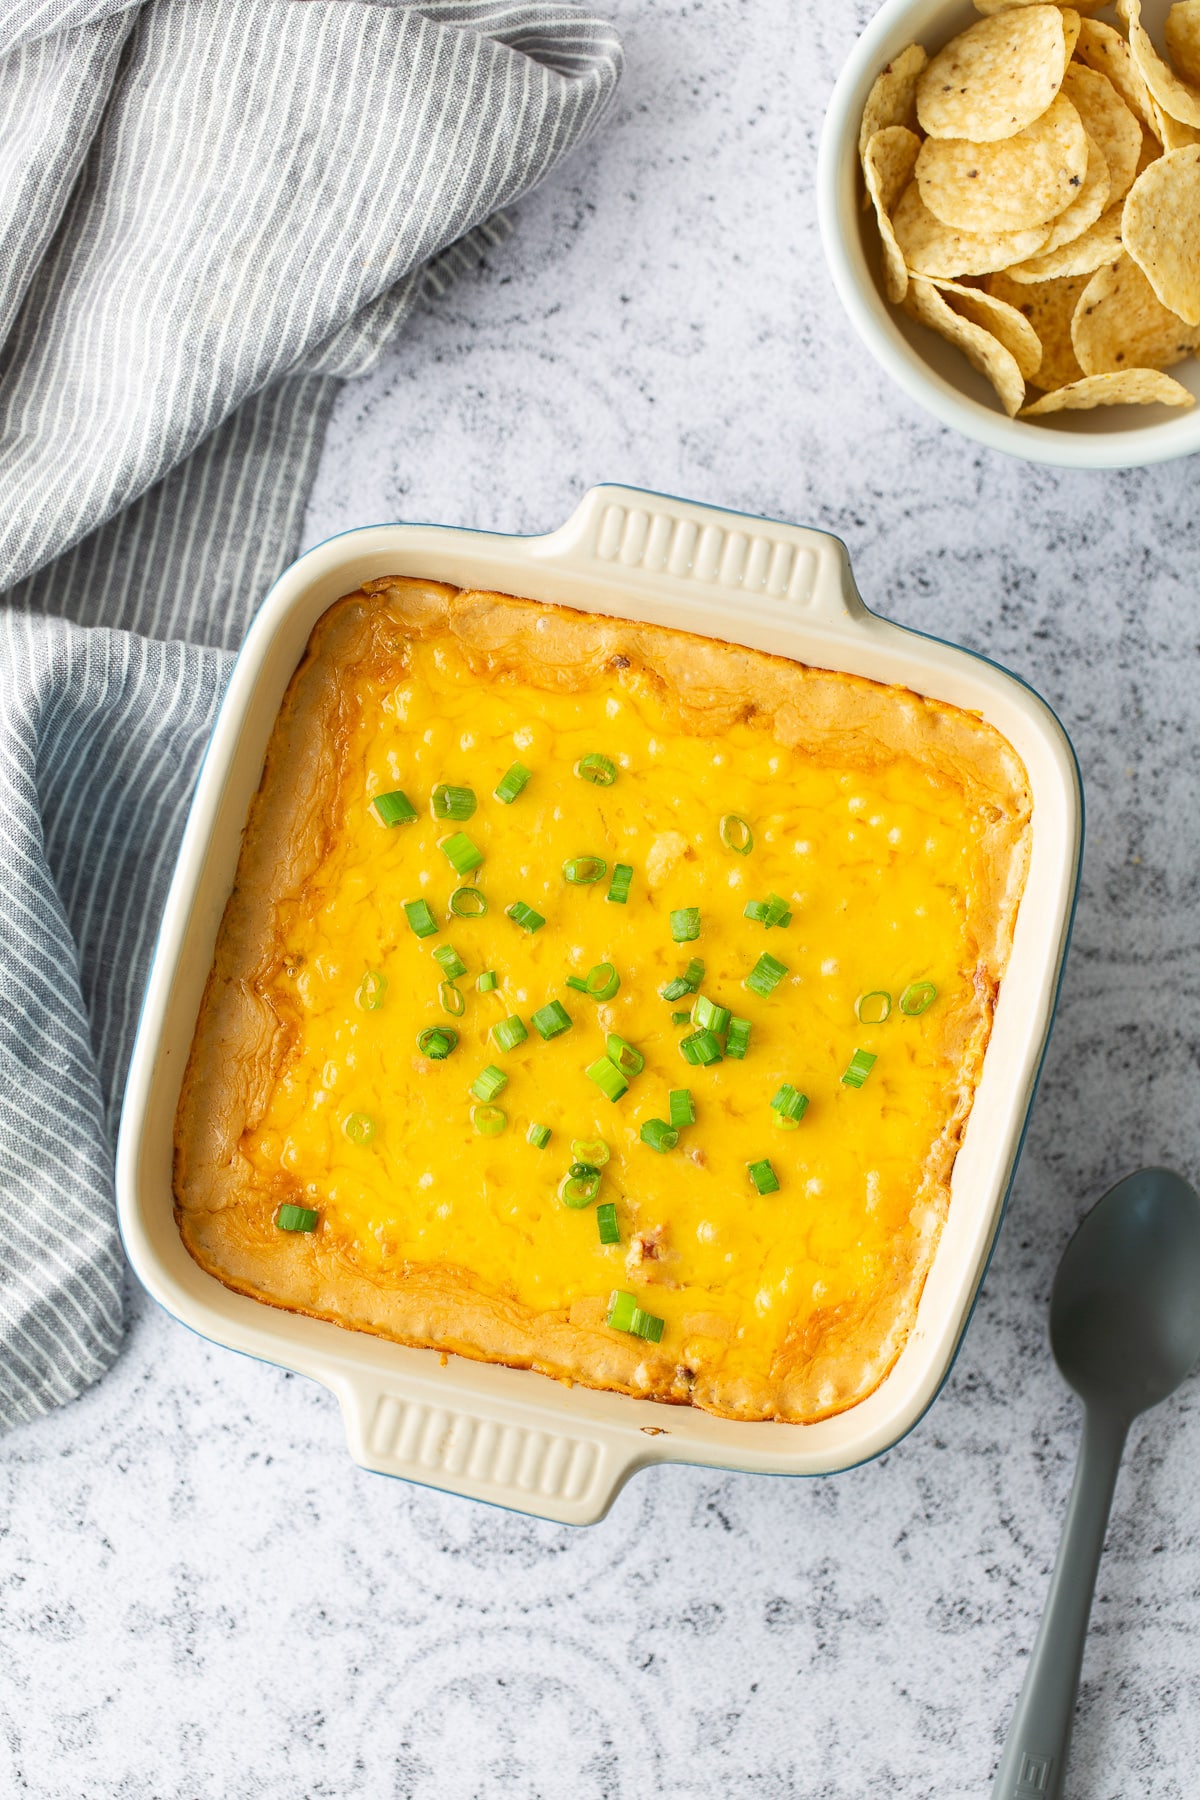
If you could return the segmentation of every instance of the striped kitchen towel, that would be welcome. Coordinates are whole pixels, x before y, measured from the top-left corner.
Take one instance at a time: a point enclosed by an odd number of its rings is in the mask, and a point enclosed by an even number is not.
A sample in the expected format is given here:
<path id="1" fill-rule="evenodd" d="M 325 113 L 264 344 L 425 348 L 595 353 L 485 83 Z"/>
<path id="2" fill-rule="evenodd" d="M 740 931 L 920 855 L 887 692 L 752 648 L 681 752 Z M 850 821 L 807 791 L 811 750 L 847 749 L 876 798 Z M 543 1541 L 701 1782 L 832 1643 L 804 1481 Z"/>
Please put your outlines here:
<path id="1" fill-rule="evenodd" d="M 560 0 L 0 0 L 0 729 L 0 806 L 5 894 L 0 926 L 0 1426 L 24 1421 L 74 1396 L 108 1367 L 120 1343 L 122 1270 L 112 1198 L 111 1143 L 148 957 L 195 773 L 234 649 L 262 592 L 292 557 L 333 396 L 342 380 L 370 369 L 417 301 L 502 240 L 504 208 L 541 179 L 601 120 L 620 78 L 621 48 L 611 27 Z"/>

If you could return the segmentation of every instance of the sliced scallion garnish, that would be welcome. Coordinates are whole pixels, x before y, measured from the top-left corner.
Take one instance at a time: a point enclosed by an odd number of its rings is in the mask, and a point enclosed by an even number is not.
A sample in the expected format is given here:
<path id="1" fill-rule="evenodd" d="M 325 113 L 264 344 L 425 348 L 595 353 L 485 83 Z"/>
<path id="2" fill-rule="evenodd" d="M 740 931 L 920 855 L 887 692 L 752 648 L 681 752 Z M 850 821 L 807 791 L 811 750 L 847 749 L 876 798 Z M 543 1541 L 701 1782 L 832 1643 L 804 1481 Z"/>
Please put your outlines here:
<path id="1" fill-rule="evenodd" d="M 569 1173 L 563 1177 L 558 1190 L 559 1197 L 566 1206 L 573 1209 L 579 1209 L 588 1205 L 597 1197 L 602 1179 L 600 1173 L 594 1169 L 581 1174 Z"/>
<path id="2" fill-rule="evenodd" d="M 471 1091 L 480 1101 L 490 1102 L 496 1099 L 506 1086 L 509 1078 L 506 1072 L 495 1065 L 488 1065 L 475 1077 L 471 1084 Z"/>
<path id="3" fill-rule="evenodd" d="M 860 1022 L 871 1024 L 879 1024 L 885 1022 L 889 1017 L 892 1005 L 892 996 L 887 990 L 876 990 L 860 995 L 855 1006 L 856 1015 Z"/>
<path id="4" fill-rule="evenodd" d="M 842 1084 L 857 1089 L 862 1087 L 877 1059 L 875 1054 L 856 1048 L 853 1054 L 849 1065 L 841 1078 Z"/>
<path id="5" fill-rule="evenodd" d="M 434 819 L 462 822 L 470 818 L 477 809 L 477 800 L 474 790 L 468 786 L 456 786 L 440 783 L 433 788 L 431 798 L 431 812 Z"/>
<path id="6" fill-rule="evenodd" d="M 458 1039 L 457 1033 L 448 1027 L 430 1027 L 418 1034 L 417 1041 L 418 1049 L 432 1060 L 443 1060 L 449 1056 L 457 1045 Z"/>
<path id="7" fill-rule="evenodd" d="M 750 1042 L 751 1032 L 751 1022 L 740 1017 L 732 1017 L 726 1034 L 725 1053 L 727 1057 L 739 1060 L 744 1059 Z"/>
<path id="8" fill-rule="evenodd" d="M 455 890 L 450 897 L 449 910 L 453 916 L 463 918 L 476 918 L 485 916 L 488 910 L 488 904 L 485 896 L 478 888 L 471 886 L 462 886 Z"/>
<path id="9" fill-rule="evenodd" d="M 318 1213 L 315 1209 L 306 1208 L 290 1203 L 285 1203 L 278 1208 L 275 1220 L 277 1227 L 282 1230 L 295 1233 L 309 1233 L 316 1229 L 318 1221 Z"/>
<path id="10" fill-rule="evenodd" d="M 792 914 L 786 901 L 776 894 L 768 894 L 767 901 L 749 901 L 744 909 L 744 916 L 762 924 L 768 929 L 776 926 L 785 927 L 792 922 Z"/>
<path id="11" fill-rule="evenodd" d="M 758 1193 L 762 1195 L 779 1191 L 780 1184 L 771 1163 L 767 1158 L 747 1164 L 747 1169 L 752 1183 Z"/>
<path id="12" fill-rule="evenodd" d="M 398 790 L 393 792 L 375 796 L 371 804 L 382 825 L 390 828 L 403 823 L 409 823 L 417 820 L 418 812 L 404 792 Z"/>
<path id="13" fill-rule="evenodd" d="M 616 763 L 607 756 L 597 753 L 589 753 L 578 760 L 573 767 L 576 776 L 596 786 L 605 787 L 613 785 L 617 779 L 618 771 Z"/>
<path id="14" fill-rule="evenodd" d="M 436 934 L 440 928 L 429 906 L 424 899 L 403 903 L 403 911 L 414 934 L 421 938 Z"/>
<path id="15" fill-rule="evenodd" d="M 507 1124 L 507 1116 L 502 1108 L 487 1103 L 471 1108 L 471 1120 L 476 1132 L 485 1136 L 496 1136 L 503 1132 Z"/>
<path id="16" fill-rule="evenodd" d="M 669 1091 L 669 1112 L 670 1124 L 678 1130 L 695 1122 L 696 1116 L 694 1100 L 689 1089 Z"/>
<path id="17" fill-rule="evenodd" d="M 671 935 L 674 941 L 678 943 L 693 941 L 699 937 L 701 928 L 701 914 L 697 907 L 671 910 L 669 917 Z"/>
<path id="18" fill-rule="evenodd" d="M 483 853 L 468 835 L 460 831 L 438 841 L 439 846 L 459 876 L 465 876 L 484 862 Z"/>
<path id="19" fill-rule="evenodd" d="M 527 1133 L 527 1140 L 534 1148 L 543 1149 L 549 1144 L 552 1135 L 551 1128 L 539 1123 L 534 1122 L 529 1125 Z"/>
<path id="20" fill-rule="evenodd" d="M 805 1114 L 808 1104 L 808 1098 L 792 1085 L 785 1083 L 779 1089 L 770 1102 L 771 1107 L 779 1116 L 798 1122 Z"/>
<path id="21" fill-rule="evenodd" d="M 611 1293 L 605 1323 L 611 1328 L 628 1332 L 631 1328 L 634 1316 L 638 1310 L 636 1298 L 631 1292 L 616 1290 Z"/>
<path id="22" fill-rule="evenodd" d="M 447 981 L 439 984 L 438 991 L 439 1001 L 444 1011 L 449 1015 L 455 1017 L 461 1017 L 465 1010 L 465 997 L 452 982 Z"/>
<path id="23" fill-rule="evenodd" d="M 709 1029 L 700 1029 L 680 1041 L 679 1048 L 686 1061 L 695 1066 L 707 1066 L 723 1060 L 723 1055 L 719 1039 Z"/>
<path id="24" fill-rule="evenodd" d="M 495 970 L 485 970 L 476 979 L 476 991 L 483 993 L 494 991 L 499 983 Z"/>
<path id="25" fill-rule="evenodd" d="M 617 863 L 614 868 L 607 895 L 607 901 L 623 905 L 628 902 L 633 872 L 632 865 Z"/>
<path id="26" fill-rule="evenodd" d="M 626 1078 L 630 1079 L 640 1074 L 645 1066 L 645 1056 L 625 1039 L 617 1034 L 609 1033 L 606 1039 L 606 1050 L 608 1056 Z"/>
<path id="27" fill-rule="evenodd" d="M 612 998 L 620 988 L 620 978 L 613 964 L 609 962 L 595 964 L 589 971 L 583 988 L 589 997 L 599 1002 Z"/>
<path id="28" fill-rule="evenodd" d="M 542 928 L 546 922 L 544 916 L 522 901 L 516 901 L 505 909 L 507 916 L 522 929 L 531 934 Z"/>
<path id="29" fill-rule="evenodd" d="M 499 1049 L 503 1051 L 510 1051 L 526 1040 L 528 1036 L 527 1028 L 519 1016 L 512 1015 L 492 1025 L 491 1034 Z"/>
<path id="30" fill-rule="evenodd" d="M 343 1126 L 344 1133 L 351 1142 L 361 1146 L 369 1144 L 374 1138 L 376 1129 L 374 1120 L 368 1114 L 352 1113 L 346 1116 Z"/>
<path id="31" fill-rule="evenodd" d="M 917 1017 L 925 1012 L 937 996 L 937 988 L 930 981 L 916 981 L 908 985 L 900 996 L 899 1007 L 902 1014 L 909 1017 Z"/>
<path id="32" fill-rule="evenodd" d="M 599 882 L 607 872 L 607 862 L 598 856 L 583 856 L 564 861 L 563 868 L 564 878 L 573 885 L 589 885 Z"/>
<path id="33" fill-rule="evenodd" d="M 753 969 L 745 979 L 744 985 L 761 997 L 769 997 L 775 988 L 788 972 L 786 965 L 767 953 L 763 953 L 758 959 Z"/>
<path id="34" fill-rule="evenodd" d="M 361 1009 L 370 1011 L 379 1009 L 383 1003 L 387 987 L 386 977 L 379 971 L 368 970 L 363 976 L 355 994 L 355 1002 Z"/>
<path id="35" fill-rule="evenodd" d="M 494 790 L 494 797 L 505 805 L 511 804 L 521 793 L 531 778 L 531 771 L 519 762 L 515 762 L 501 778 Z"/>
<path id="36" fill-rule="evenodd" d="M 571 1152 L 574 1160 L 587 1163 L 601 1169 L 609 1162 L 611 1153 L 609 1145 L 602 1139 L 585 1140 L 581 1139 L 573 1139 L 571 1143 Z"/>
<path id="37" fill-rule="evenodd" d="M 679 1139 L 679 1129 L 660 1119 L 654 1118 L 644 1122 L 640 1128 L 639 1135 L 641 1140 L 659 1153 L 667 1153 L 677 1146 Z"/>
<path id="38" fill-rule="evenodd" d="M 571 1027 L 572 1020 L 560 1001 L 554 1000 L 533 1012 L 531 1022 L 544 1040 L 552 1039 Z"/>
<path id="39" fill-rule="evenodd" d="M 717 1005 L 703 995 L 698 995 L 692 1008 L 692 1019 L 699 1028 L 707 1029 L 720 1036 L 725 1034 L 731 1019 L 730 1009 Z"/>
<path id="40" fill-rule="evenodd" d="M 732 813 L 727 813 L 721 817 L 719 825 L 720 840 L 726 848 L 742 856 L 748 855 L 754 846 L 754 838 L 750 827 L 746 820 L 740 816 Z"/>
<path id="41" fill-rule="evenodd" d="M 596 1215 L 599 1240 L 604 1245 L 619 1244 L 620 1236 L 615 1203 L 605 1203 L 598 1206 Z"/>
<path id="42" fill-rule="evenodd" d="M 675 977 L 659 990 L 661 998 L 668 1001 L 675 1001 L 697 991 L 705 973 L 705 965 L 702 959 L 692 957 L 683 975 Z"/>
<path id="43" fill-rule="evenodd" d="M 446 944 L 436 948 L 433 952 L 434 959 L 439 963 L 447 980 L 452 981 L 467 973 L 467 967 L 452 945 Z"/>
<path id="44" fill-rule="evenodd" d="M 569 989 L 583 993 L 587 993 L 587 982 L 585 978 L 574 976 L 567 976 L 565 984 Z"/>
<path id="45" fill-rule="evenodd" d="M 597 1085 L 610 1101 L 614 1102 L 621 1098 L 628 1090 L 628 1082 L 614 1063 L 606 1056 L 591 1064 L 586 1070 L 586 1076 Z"/>

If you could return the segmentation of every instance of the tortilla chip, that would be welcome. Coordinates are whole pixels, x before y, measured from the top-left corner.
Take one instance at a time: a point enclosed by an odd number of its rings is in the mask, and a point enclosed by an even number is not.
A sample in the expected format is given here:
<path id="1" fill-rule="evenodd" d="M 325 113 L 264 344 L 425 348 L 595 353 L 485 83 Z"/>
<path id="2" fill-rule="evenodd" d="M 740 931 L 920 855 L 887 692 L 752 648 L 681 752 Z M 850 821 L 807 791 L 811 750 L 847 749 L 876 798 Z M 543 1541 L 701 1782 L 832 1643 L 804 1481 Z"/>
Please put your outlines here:
<path id="1" fill-rule="evenodd" d="M 976 11 L 985 16 L 989 16 L 1017 7 L 1047 3 L 1047 0 L 973 0 Z M 1109 0 L 1074 0 L 1074 10 L 1081 14 L 1094 13 L 1109 3 Z M 1066 10 L 1065 0 L 1050 0 L 1055 4 Z"/>
<path id="2" fill-rule="evenodd" d="M 919 136 L 902 126 L 890 126 L 876 132 L 868 143 L 864 159 L 864 175 L 869 196 L 874 206 L 882 247 L 887 298 L 894 304 L 902 303 L 908 286 L 908 271 L 893 231 L 891 214 L 900 195 L 910 182 L 920 145 Z"/>
<path id="3" fill-rule="evenodd" d="M 934 284 L 955 310 L 972 323 L 987 331 L 1000 342 L 1015 360 L 1023 378 L 1030 381 L 1038 371 L 1042 357 L 1042 346 L 1030 322 L 1017 308 L 979 288 L 939 279 Z"/>
<path id="4" fill-rule="evenodd" d="M 1111 205 L 1127 192 L 1136 176 L 1143 143 L 1143 129 L 1137 117 L 1117 92 L 1108 77 L 1085 65 L 1071 63 L 1066 71 L 1062 92 L 1078 111 L 1087 135 L 1101 148 L 1108 171 L 1109 191 L 1107 204 Z"/>
<path id="5" fill-rule="evenodd" d="M 1200 324 L 1200 145 L 1168 152 L 1147 166 L 1133 186 L 1125 202 L 1122 231 L 1126 249 L 1145 274 L 1161 303 L 1190 325 Z"/>
<path id="6" fill-rule="evenodd" d="M 1088 170 L 1088 145 L 1081 119 L 1070 101 L 1059 95 L 1030 127 L 1002 141 L 980 143 L 957 139 L 929 139 L 922 144 L 914 171 L 921 196 L 928 209 L 946 225 L 977 233 L 1020 230 L 1053 220 L 1071 206 L 1082 190 Z"/>
<path id="7" fill-rule="evenodd" d="M 1187 125 L 1200 127 L 1200 90 L 1180 78 L 1158 54 L 1140 19 L 1142 0 L 1117 0 L 1116 7 L 1118 15 L 1127 25 L 1129 36 L 1129 51 L 1134 65 L 1150 94 L 1167 116 Z"/>
<path id="8" fill-rule="evenodd" d="M 1069 67 L 1080 33 L 1082 22 L 1080 12 L 1072 7 L 1061 7 L 1063 18 L 1066 60 Z"/>
<path id="9" fill-rule="evenodd" d="M 1176 74 L 1189 83 L 1200 87 L 1200 0 L 1177 0 L 1168 13 L 1164 34 L 1168 54 Z"/>
<path id="10" fill-rule="evenodd" d="M 1024 129 L 1043 113 L 1060 90 L 1066 65 L 1066 40 L 1062 12 L 1053 5 L 1019 7 L 980 19 L 936 54 L 918 79 L 916 100 L 919 123 L 933 138 L 963 138 L 976 143 L 998 141 Z"/>
<path id="11" fill-rule="evenodd" d="M 1167 375 L 1152 369 L 1129 369 L 1124 371 L 1089 376 L 1048 393 L 1020 413 L 1024 419 L 1067 410 L 1088 410 L 1103 405 L 1132 404 L 1136 405 L 1159 404 L 1188 408 L 1195 404 L 1194 396 L 1187 389 Z"/>
<path id="12" fill-rule="evenodd" d="M 972 365 L 990 381 L 1010 418 L 1015 416 L 1024 398 L 1025 384 L 1016 360 L 990 332 L 955 312 L 933 284 L 915 276 L 910 282 L 904 308 L 910 315 L 962 350 Z"/>
<path id="13" fill-rule="evenodd" d="M 1156 112 L 1157 130 L 1163 149 L 1167 151 L 1186 147 L 1200 142 L 1200 129 L 1173 118 L 1152 100 Z"/>
<path id="14" fill-rule="evenodd" d="M 1097 20 L 1083 20 L 1075 54 L 1076 58 L 1086 66 L 1105 75 L 1110 81 L 1122 99 L 1144 126 L 1160 138 L 1152 101 L 1143 81 L 1133 63 L 1128 44 L 1112 26 Z"/>
<path id="15" fill-rule="evenodd" d="M 929 61 L 926 53 L 920 45 L 913 43 L 893 58 L 876 79 L 865 104 L 859 135 L 859 160 L 864 161 L 868 142 L 878 131 L 894 126 L 903 126 L 914 131 L 917 125 L 915 96 L 918 77 Z"/>
<path id="16" fill-rule="evenodd" d="M 891 222 L 909 272 L 929 277 L 952 277 L 985 274 L 1035 254 L 1043 247 L 1050 229 L 1044 224 L 1018 232 L 982 234 L 966 233 L 943 223 L 925 206 L 915 180 L 905 189 Z"/>
<path id="17" fill-rule="evenodd" d="M 1042 345 L 1042 358 L 1036 379 L 1037 386 L 1046 389 L 1058 389 L 1078 380 L 1083 374 L 1076 357 L 1071 337 L 1071 322 L 1079 298 L 1087 284 L 1088 277 L 1081 276 L 1024 285 L 1011 281 L 1005 272 L 991 275 L 987 284 L 988 292 L 1018 309 L 1029 321 Z"/>
<path id="18" fill-rule="evenodd" d="M 1012 265 L 1005 273 L 1018 283 L 1040 282 L 1058 277 L 1090 274 L 1105 264 L 1116 260 L 1123 248 L 1122 235 L 1123 202 L 1112 206 L 1083 234 L 1049 252 L 1043 252 L 1021 264 Z"/>
<path id="19" fill-rule="evenodd" d="M 1186 358 L 1200 342 L 1200 327 L 1190 326 L 1161 304 L 1142 271 L 1128 255 L 1124 255 L 1095 272 L 1081 296 L 1072 321 L 1072 338 L 1078 362 L 1087 376 L 1134 367 L 1164 369 Z"/>

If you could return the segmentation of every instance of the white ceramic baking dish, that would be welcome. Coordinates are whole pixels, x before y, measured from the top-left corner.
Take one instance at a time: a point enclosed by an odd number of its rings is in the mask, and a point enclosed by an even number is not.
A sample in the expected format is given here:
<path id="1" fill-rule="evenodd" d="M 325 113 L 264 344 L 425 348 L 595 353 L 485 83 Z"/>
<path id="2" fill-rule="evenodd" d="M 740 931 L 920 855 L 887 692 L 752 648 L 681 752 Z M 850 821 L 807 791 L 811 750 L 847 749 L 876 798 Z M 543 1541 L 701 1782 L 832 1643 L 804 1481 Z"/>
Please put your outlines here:
<path id="1" fill-rule="evenodd" d="M 781 1474 L 821 1474 L 846 1469 L 889 1448 L 919 1420 L 945 1378 L 967 1322 L 1003 1211 L 1055 1005 L 1076 888 L 1081 840 L 1081 800 L 1076 763 L 1064 732 L 1041 698 L 983 658 L 899 628 L 866 610 L 857 594 L 844 545 L 828 534 L 617 487 L 594 488 L 560 531 L 524 539 L 433 526 L 387 525 L 349 531 L 297 560 L 266 597 L 235 667 L 203 767 L 166 907 L 130 1070 L 117 1154 L 118 1211 L 126 1248 L 139 1279 L 173 1315 L 208 1338 L 315 1378 L 339 1397 L 352 1455 L 362 1466 L 569 1523 L 598 1520 L 632 1472 L 652 1462 L 675 1461 Z M 200 1001 L 239 853 L 241 834 L 282 697 L 315 622 L 330 604 L 368 579 L 400 573 L 490 588 L 612 616 L 672 626 L 887 682 L 977 711 L 1005 735 L 1026 762 L 1034 798 L 1032 864 L 978 1095 L 954 1170 L 951 1208 L 908 1344 L 880 1389 L 845 1414 L 810 1426 L 726 1421 L 693 1409 L 561 1385 L 539 1375 L 416 1350 L 272 1308 L 228 1291 L 188 1257 L 174 1223 L 171 1186 L 173 1117 Z"/>

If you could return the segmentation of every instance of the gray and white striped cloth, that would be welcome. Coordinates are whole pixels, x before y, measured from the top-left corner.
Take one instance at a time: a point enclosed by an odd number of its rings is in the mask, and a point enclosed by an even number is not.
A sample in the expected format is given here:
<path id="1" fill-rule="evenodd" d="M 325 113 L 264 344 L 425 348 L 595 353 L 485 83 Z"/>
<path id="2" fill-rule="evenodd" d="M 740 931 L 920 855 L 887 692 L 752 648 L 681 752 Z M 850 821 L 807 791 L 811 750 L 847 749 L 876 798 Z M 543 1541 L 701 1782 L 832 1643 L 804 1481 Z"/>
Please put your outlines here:
<path id="1" fill-rule="evenodd" d="M 0 940 L 0 1426 L 28 1419 L 74 1396 L 110 1364 L 122 1335 L 122 1269 L 114 1217 L 110 1147 L 146 965 L 196 769 L 234 648 L 264 590 L 292 557 L 332 398 L 341 380 L 368 371 L 419 298 L 502 239 L 504 208 L 541 179 L 602 119 L 620 77 L 621 47 L 609 25 L 557 0 L 0 0 L 0 782 L 4 894 Z"/>

